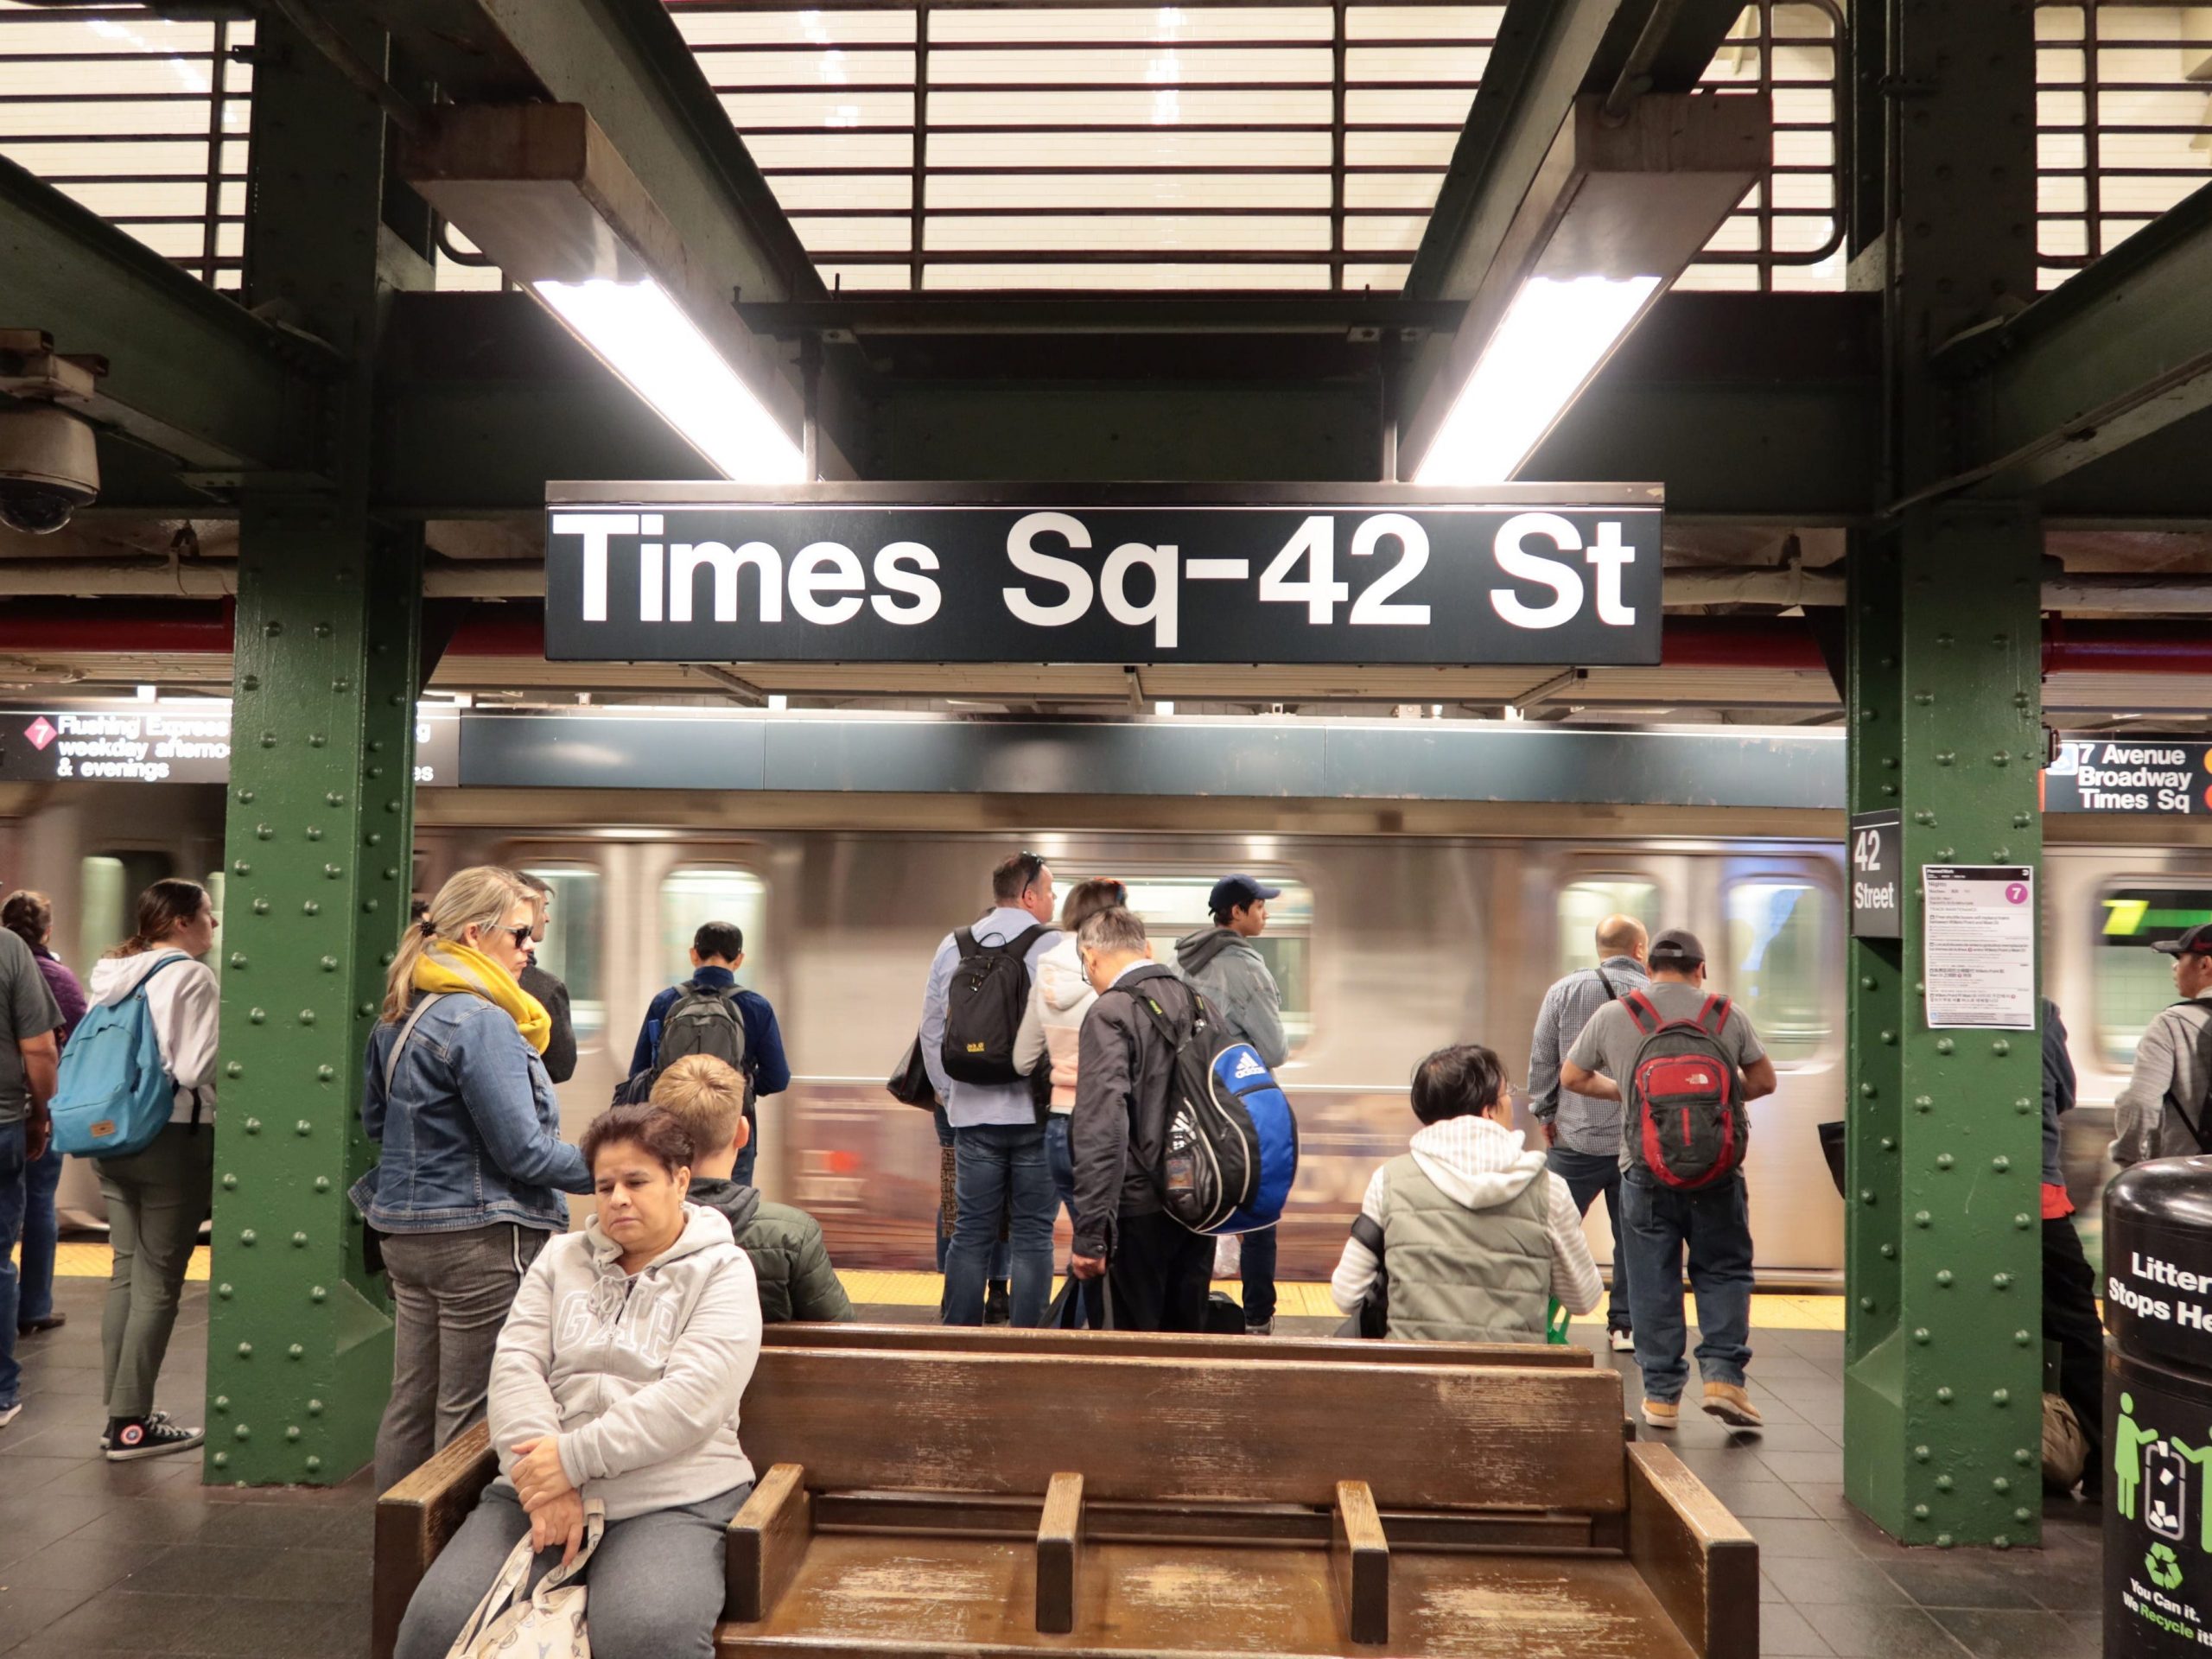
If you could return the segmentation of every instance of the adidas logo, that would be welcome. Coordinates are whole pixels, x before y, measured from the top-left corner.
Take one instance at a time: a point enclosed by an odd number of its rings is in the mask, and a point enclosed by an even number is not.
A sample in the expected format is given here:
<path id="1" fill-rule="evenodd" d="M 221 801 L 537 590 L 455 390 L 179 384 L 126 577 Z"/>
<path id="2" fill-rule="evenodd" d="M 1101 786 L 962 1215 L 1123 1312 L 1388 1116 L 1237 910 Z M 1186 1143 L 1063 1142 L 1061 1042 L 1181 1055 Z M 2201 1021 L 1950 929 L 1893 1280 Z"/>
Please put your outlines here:
<path id="1" fill-rule="evenodd" d="M 1232 1074 L 1233 1078 L 1239 1079 L 1264 1073 L 1267 1068 L 1255 1053 L 1249 1051 L 1241 1055 Z"/>

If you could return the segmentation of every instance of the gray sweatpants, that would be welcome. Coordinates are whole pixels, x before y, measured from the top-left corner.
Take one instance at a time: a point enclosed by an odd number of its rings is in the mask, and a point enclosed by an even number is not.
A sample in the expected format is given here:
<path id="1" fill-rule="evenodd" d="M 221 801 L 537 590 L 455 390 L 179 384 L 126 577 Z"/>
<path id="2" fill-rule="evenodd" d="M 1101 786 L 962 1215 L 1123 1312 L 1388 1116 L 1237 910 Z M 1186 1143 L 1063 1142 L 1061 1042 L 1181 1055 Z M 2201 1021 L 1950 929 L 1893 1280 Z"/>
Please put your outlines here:
<path id="1" fill-rule="evenodd" d="M 385 1235 L 380 1243 L 396 1310 L 392 1388 L 375 1444 L 375 1477 L 378 1491 L 387 1490 L 485 1416 L 488 1382 L 497 1339 L 526 1270 L 552 1235 L 510 1223 L 460 1231 Z"/>
<path id="2" fill-rule="evenodd" d="M 180 1294 L 200 1224 L 209 1214 L 215 1132 L 212 1122 L 197 1127 L 171 1122 L 146 1147 L 134 1154 L 96 1160 L 97 1174 L 105 1201 L 114 1262 L 102 1320 L 104 1393 L 110 1419 L 144 1418 L 152 1408 L 156 1382 L 177 1314 Z"/>
<path id="3" fill-rule="evenodd" d="M 651 1512 L 608 1524 L 582 1577 L 588 1588 L 587 1618 L 593 1659 L 712 1659 L 714 1630 L 724 1604 L 727 1583 L 725 1529 L 752 1491 L 749 1482 L 689 1507 Z M 443 1659 L 517 1542 L 528 1535 L 529 1523 L 512 1485 L 503 1478 L 495 1480 L 416 1588 L 398 1632 L 394 1659 Z M 537 1554 L 528 1579 L 531 1586 L 560 1561 L 558 1548 Z"/>

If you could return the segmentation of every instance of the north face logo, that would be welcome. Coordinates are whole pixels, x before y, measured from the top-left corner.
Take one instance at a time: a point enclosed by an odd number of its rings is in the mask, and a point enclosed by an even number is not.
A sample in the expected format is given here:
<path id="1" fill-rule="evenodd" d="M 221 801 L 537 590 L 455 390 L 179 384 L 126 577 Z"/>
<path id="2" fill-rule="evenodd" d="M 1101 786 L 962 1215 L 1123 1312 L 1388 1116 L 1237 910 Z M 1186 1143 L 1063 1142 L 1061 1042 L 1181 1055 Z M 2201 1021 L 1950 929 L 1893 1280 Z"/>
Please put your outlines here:
<path id="1" fill-rule="evenodd" d="M 1693 1073 L 1688 1079 L 1690 1085 L 1695 1087 L 1706 1087 L 1710 1086 L 1712 1080 L 1706 1073 Z"/>
<path id="2" fill-rule="evenodd" d="M 1248 1052 L 1240 1057 L 1232 1074 L 1233 1078 L 1238 1079 L 1262 1074 L 1267 1069 L 1255 1053 Z"/>

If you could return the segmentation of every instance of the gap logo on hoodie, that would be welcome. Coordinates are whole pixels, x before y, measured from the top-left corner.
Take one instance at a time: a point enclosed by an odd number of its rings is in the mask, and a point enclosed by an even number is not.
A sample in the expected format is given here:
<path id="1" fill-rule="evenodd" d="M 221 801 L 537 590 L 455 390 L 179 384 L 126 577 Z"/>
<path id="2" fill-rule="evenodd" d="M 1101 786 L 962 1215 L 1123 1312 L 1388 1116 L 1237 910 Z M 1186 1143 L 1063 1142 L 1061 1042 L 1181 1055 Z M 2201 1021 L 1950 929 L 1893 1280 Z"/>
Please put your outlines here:
<path id="1" fill-rule="evenodd" d="M 678 1314 L 677 1286 L 634 1279 L 622 1287 L 602 1280 L 588 1289 L 573 1292 L 564 1298 L 556 1320 L 557 1341 L 564 1348 L 580 1347 L 597 1338 L 633 1354 L 649 1366 L 664 1366 L 676 1336 Z"/>

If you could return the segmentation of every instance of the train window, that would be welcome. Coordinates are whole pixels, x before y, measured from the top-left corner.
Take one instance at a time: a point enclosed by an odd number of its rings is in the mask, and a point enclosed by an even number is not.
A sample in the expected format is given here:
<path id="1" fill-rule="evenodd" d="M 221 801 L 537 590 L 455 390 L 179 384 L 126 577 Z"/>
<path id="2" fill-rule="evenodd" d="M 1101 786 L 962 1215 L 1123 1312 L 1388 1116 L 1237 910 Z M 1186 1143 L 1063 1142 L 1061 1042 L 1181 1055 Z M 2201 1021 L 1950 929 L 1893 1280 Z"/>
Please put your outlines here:
<path id="1" fill-rule="evenodd" d="M 2140 1033 L 2156 1014 L 2177 1000 L 2171 977 L 2172 958 L 2153 950 L 2153 944 L 2175 938 L 2189 928 L 2212 920 L 2212 886 L 2134 887 L 2110 889 L 2102 895 L 2094 978 L 2100 1047 L 2107 1062 L 2119 1066 L 2131 1065 Z"/>
<path id="2" fill-rule="evenodd" d="M 1594 937 L 1598 925 L 1609 915 L 1619 913 L 1634 916 L 1650 931 L 1657 931 L 1658 888 L 1653 882 L 1631 877 L 1599 877 L 1573 881 L 1561 889 L 1558 896 L 1556 942 L 1558 950 L 1557 976 L 1561 976 L 1591 965 L 1594 959 Z"/>
<path id="3" fill-rule="evenodd" d="M 579 1043 L 589 1043 L 602 1033 L 607 1019 L 601 946 L 603 938 L 601 874 L 588 867 L 559 864 L 529 865 L 526 871 L 552 888 L 547 938 L 535 948 L 538 964 L 563 982 L 569 991 L 572 1023 Z"/>
<path id="4" fill-rule="evenodd" d="M 1830 897 L 1826 889 L 1800 879 L 1764 878 L 1734 882 L 1726 894 L 1728 979 L 1719 987 L 1733 997 L 1757 1029 L 1770 1056 L 1781 1066 L 1810 1060 L 1826 1046 L 1833 1030 L 1827 986 L 1832 932 Z"/>
<path id="5" fill-rule="evenodd" d="M 1310 951 L 1313 925 L 1313 897 L 1311 888 L 1278 874 L 1263 874 L 1262 879 L 1281 888 L 1281 897 L 1269 902 L 1268 928 L 1253 944 L 1275 979 L 1282 998 L 1282 1018 L 1286 1039 L 1294 1051 L 1305 1043 L 1313 1028 Z M 1185 934 L 1212 925 L 1207 903 L 1216 876 L 1141 875 L 1115 874 L 1128 888 L 1129 907 L 1145 922 L 1156 957 L 1172 961 L 1174 941 Z M 1056 890 L 1063 895 L 1090 873 L 1064 873 L 1055 868 Z"/>
<path id="6" fill-rule="evenodd" d="M 76 966 L 81 976 L 88 976 L 92 964 L 134 931 L 137 895 L 155 881 L 168 877 L 173 869 L 166 855 L 152 851 L 127 851 L 82 858 L 80 867 Z"/>
<path id="7" fill-rule="evenodd" d="M 660 935 L 663 962 L 669 974 L 684 972 L 694 934 L 700 925 L 709 921 L 734 922 L 742 931 L 747 962 L 737 972 L 738 983 L 748 988 L 759 989 L 758 963 L 766 920 L 766 887 L 760 879 L 749 872 L 728 866 L 685 866 L 669 872 L 660 888 Z"/>

